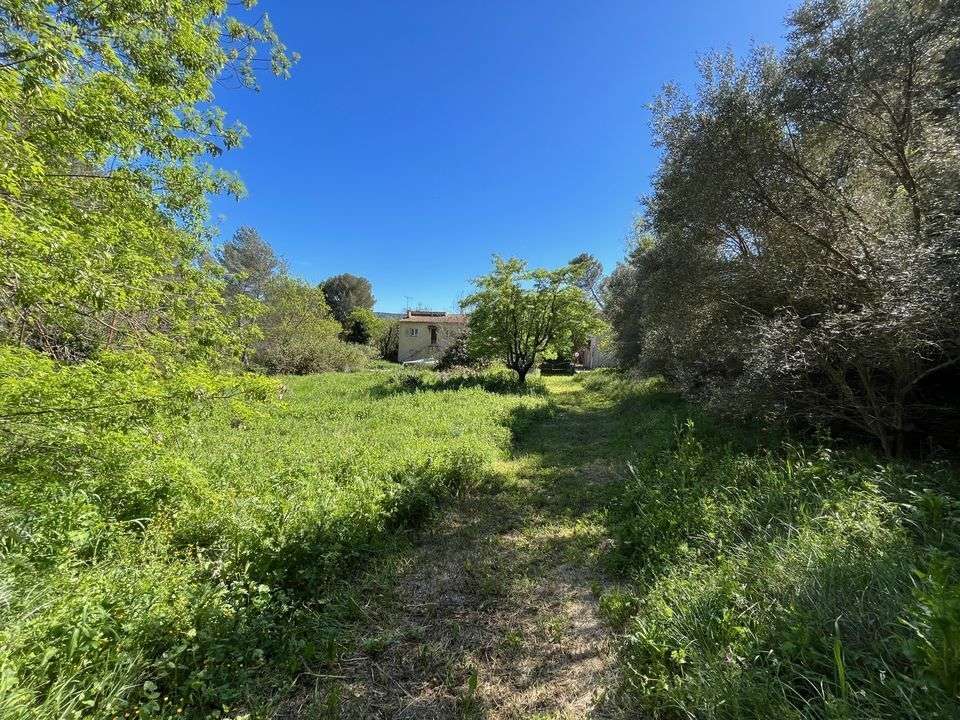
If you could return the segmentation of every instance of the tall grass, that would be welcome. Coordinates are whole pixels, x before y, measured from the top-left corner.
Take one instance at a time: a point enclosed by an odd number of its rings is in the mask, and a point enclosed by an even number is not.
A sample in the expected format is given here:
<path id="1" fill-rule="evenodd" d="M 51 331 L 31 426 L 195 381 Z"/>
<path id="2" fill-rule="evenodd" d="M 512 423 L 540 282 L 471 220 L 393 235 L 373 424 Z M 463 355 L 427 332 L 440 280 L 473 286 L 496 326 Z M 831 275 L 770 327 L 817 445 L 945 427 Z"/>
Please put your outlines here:
<path id="1" fill-rule="evenodd" d="M 609 617 L 623 629 L 622 657 L 625 696 L 637 712 L 656 718 L 960 718 L 960 507 L 956 474 L 945 464 L 910 465 L 881 462 L 870 454 L 838 451 L 825 443 L 808 446 L 785 444 L 774 449 L 740 450 L 715 430 L 708 432 L 690 422 L 679 426 L 672 448 L 645 454 L 632 466 L 621 502 L 616 509 L 617 565 L 629 581 L 626 589 L 610 593 L 603 601 Z"/>
<path id="2" fill-rule="evenodd" d="M 397 385 L 387 373 L 373 372 L 287 379 L 284 401 L 252 412 L 224 405 L 162 432 L 151 427 L 127 440 L 108 477 L 50 477 L 44 484 L 13 477 L 0 490 L 0 718 L 129 717 L 204 717 L 234 713 L 253 707 L 274 688 L 285 687 L 304 669 L 321 667 L 338 653 L 341 623 L 348 617 L 350 580 L 366 560 L 387 547 L 398 530 L 415 525 L 443 496 L 469 491 L 493 479 L 493 465 L 510 440 L 503 421 L 513 407 L 540 402 L 534 397 L 487 393 L 480 387 L 384 392 L 383 387 Z"/>

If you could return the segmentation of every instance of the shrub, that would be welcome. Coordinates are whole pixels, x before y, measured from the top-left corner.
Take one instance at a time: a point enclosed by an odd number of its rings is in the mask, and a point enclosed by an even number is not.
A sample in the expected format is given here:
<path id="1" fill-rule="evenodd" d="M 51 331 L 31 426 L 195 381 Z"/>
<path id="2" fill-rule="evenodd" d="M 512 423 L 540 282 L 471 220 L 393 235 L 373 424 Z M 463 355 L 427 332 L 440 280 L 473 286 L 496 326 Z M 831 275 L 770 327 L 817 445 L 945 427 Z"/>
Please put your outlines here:
<path id="1" fill-rule="evenodd" d="M 381 359 L 390 362 L 398 362 L 400 326 L 398 322 L 394 321 L 385 325 L 380 336 L 376 339 L 376 346 Z"/>
<path id="2" fill-rule="evenodd" d="M 461 368 L 446 372 L 411 370 L 407 369 L 394 373 L 378 392 L 385 394 L 431 392 L 477 388 L 491 393 L 539 395 L 546 394 L 546 388 L 540 377 L 522 383 L 503 366 L 495 367 L 482 371 L 465 370 Z"/>
<path id="3" fill-rule="evenodd" d="M 262 331 L 262 339 L 254 351 L 253 361 L 268 372 L 283 374 L 303 374 L 360 367 L 365 363 L 367 357 L 360 347 L 349 345 L 338 338 L 342 328 L 333 318 L 321 289 L 295 278 L 282 276 L 272 279 L 267 285 L 265 300 L 266 310 L 259 323 Z"/>
<path id="4" fill-rule="evenodd" d="M 349 342 L 364 345 L 376 343 L 386 329 L 385 323 L 376 316 L 368 307 L 355 307 L 349 314 L 344 324 L 343 339 Z"/>
<path id="5" fill-rule="evenodd" d="M 464 333 L 454 338 L 450 344 L 446 347 L 439 358 L 435 369 L 439 371 L 447 371 L 457 368 L 479 370 L 489 366 L 489 361 L 472 355 L 469 350 L 468 335 Z"/>

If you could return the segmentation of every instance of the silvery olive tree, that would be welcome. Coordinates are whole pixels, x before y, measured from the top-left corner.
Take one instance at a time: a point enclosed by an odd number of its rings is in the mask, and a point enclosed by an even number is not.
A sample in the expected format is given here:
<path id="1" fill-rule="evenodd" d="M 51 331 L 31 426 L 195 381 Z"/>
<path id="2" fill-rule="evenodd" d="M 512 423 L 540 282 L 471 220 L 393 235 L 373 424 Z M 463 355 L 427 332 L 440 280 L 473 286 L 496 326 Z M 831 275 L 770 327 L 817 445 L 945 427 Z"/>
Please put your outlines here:
<path id="1" fill-rule="evenodd" d="M 609 315 L 619 332 L 624 359 L 667 375 L 685 389 L 727 412 L 797 417 L 867 433 L 892 455 L 903 451 L 906 442 L 937 433 L 955 420 L 960 401 L 951 390 L 960 358 L 960 79 L 960 4 L 954 0 L 808 0 L 790 18 L 789 44 L 783 53 L 759 49 L 743 64 L 724 54 L 703 61 L 701 92 L 691 100 L 668 86 L 655 105 L 654 130 L 664 156 L 645 208 L 644 239 L 614 273 L 609 284 Z"/>

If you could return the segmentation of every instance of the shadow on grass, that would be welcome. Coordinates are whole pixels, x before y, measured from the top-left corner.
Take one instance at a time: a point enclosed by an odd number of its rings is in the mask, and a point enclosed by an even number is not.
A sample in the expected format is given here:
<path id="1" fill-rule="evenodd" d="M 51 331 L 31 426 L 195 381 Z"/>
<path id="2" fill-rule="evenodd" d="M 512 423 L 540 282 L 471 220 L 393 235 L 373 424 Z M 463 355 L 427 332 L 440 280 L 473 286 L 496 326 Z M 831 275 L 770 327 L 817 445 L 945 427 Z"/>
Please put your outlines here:
<path id="1" fill-rule="evenodd" d="M 373 397 L 382 398 L 420 392 L 432 392 L 453 391 L 465 389 L 480 389 L 491 393 L 517 395 L 544 395 L 547 391 L 543 382 L 535 378 L 531 379 L 525 384 L 520 384 L 512 374 L 502 373 L 449 374 L 428 372 L 396 373 L 383 383 L 371 388 L 370 393 Z"/>
<path id="2" fill-rule="evenodd" d="M 668 448 L 673 441 L 676 429 L 691 415 L 691 408 L 661 381 L 651 380 L 640 383 L 605 377 L 602 384 L 588 375 L 563 380 L 570 386 L 570 392 L 554 394 L 548 404 L 538 408 L 518 407 L 512 411 L 507 423 L 512 433 L 514 455 L 532 456 L 542 468 L 565 471 L 597 461 L 624 463 L 642 453 Z"/>

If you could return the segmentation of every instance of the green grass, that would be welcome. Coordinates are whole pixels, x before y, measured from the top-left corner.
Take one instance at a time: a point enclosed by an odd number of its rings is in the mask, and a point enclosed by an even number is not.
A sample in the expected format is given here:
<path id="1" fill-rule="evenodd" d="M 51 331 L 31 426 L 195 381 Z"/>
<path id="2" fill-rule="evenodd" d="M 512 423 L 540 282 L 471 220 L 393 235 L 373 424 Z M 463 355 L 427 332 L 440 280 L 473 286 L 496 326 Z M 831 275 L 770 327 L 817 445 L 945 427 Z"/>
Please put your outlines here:
<path id="1" fill-rule="evenodd" d="M 610 371 L 543 379 L 521 389 L 503 375 L 453 377 L 374 371 L 287 379 L 284 400 L 252 411 L 226 406 L 194 416 L 186 426 L 150 429 L 115 458 L 97 459 L 114 474 L 85 477 L 82 472 L 37 486 L 11 477 L 0 491 L 0 718 L 268 716 L 302 679 L 327 674 L 359 645 L 369 651 L 396 642 L 389 629 L 364 635 L 372 597 L 387 596 L 396 558 L 410 557 L 407 535 L 449 497 L 486 492 L 516 520 L 518 553 L 512 562 L 470 566 L 480 593 L 520 592 L 545 562 L 572 563 L 597 574 L 593 589 L 618 641 L 620 688 L 615 698 L 625 716 L 661 718 L 947 718 L 960 716 L 960 510 L 957 474 L 946 463 L 894 464 L 832 443 L 788 444 L 775 435 L 708 420 L 656 380 L 633 381 Z M 560 621 L 544 615 L 542 633 L 563 635 Z M 481 712 L 468 683 L 463 712 Z M 506 628 L 502 643 L 523 645 L 524 636 Z M 339 697 L 322 695 L 332 709 Z"/>
<path id="2" fill-rule="evenodd" d="M 957 475 L 945 464 L 893 464 L 861 451 L 842 451 L 828 444 L 744 446 L 738 431 L 689 419 L 676 427 L 669 447 L 643 449 L 631 463 L 623 490 L 611 513 L 611 528 L 618 543 L 612 566 L 620 573 L 621 586 L 601 599 L 608 618 L 621 634 L 622 696 L 633 713 L 656 718 L 954 718 L 960 716 L 960 512 Z M 648 405 L 654 417 L 663 412 Z"/>
<path id="3" fill-rule="evenodd" d="M 512 412 L 516 472 L 532 482 L 522 499 L 539 512 L 554 513 L 557 534 L 575 536 L 582 529 L 583 547 L 567 539 L 565 548 L 579 563 L 592 559 L 598 539 L 612 534 L 616 545 L 605 557 L 607 587 L 596 584 L 602 609 L 619 641 L 619 711 L 628 717 L 681 718 L 952 718 L 960 716 L 960 487 L 955 469 L 944 462 L 893 463 L 838 442 L 791 442 L 775 429 L 731 426 L 705 416 L 655 379 L 633 380 L 609 371 L 545 380 L 550 402 Z M 551 525 L 538 524 L 528 531 L 544 533 Z"/>
<path id="4" fill-rule="evenodd" d="M 143 461 L 120 471 L 115 478 L 67 479 L 45 490 L 41 509 L 30 489 L 11 484 L 2 496 L 4 550 L 0 573 L 0 718 L 205 716 L 261 708 L 308 666 L 314 671 L 337 658 L 346 627 L 358 619 L 355 579 L 370 559 L 385 553 L 447 496 L 474 491 L 496 480 L 496 464 L 508 450 L 511 430 L 505 425 L 513 410 L 542 403 L 536 396 L 476 387 L 419 389 L 385 371 L 289 378 L 284 400 L 251 413 L 224 406 L 156 437 L 157 448 L 142 444 Z"/>

